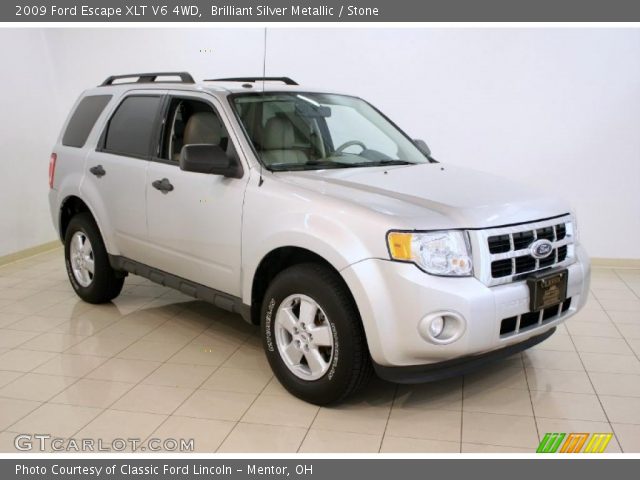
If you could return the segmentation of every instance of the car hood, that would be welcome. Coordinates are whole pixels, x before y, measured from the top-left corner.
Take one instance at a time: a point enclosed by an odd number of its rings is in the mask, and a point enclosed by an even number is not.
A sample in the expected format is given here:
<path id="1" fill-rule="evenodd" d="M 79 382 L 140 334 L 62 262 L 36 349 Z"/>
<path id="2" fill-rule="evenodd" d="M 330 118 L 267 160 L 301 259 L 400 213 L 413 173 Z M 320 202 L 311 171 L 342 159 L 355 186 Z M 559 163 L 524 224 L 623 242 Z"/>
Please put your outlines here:
<path id="1" fill-rule="evenodd" d="M 366 168 L 331 169 L 299 172 L 283 172 L 277 174 L 280 179 L 290 184 L 347 201 L 388 216 L 397 217 L 397 223 L 403 223 L 417 229 L 458 228 L 483 228 L 531 221 L 569 213 L 570 209 L 565 202 L 514 181 L 469 169 L 438 163 L 416 165 Z"/>

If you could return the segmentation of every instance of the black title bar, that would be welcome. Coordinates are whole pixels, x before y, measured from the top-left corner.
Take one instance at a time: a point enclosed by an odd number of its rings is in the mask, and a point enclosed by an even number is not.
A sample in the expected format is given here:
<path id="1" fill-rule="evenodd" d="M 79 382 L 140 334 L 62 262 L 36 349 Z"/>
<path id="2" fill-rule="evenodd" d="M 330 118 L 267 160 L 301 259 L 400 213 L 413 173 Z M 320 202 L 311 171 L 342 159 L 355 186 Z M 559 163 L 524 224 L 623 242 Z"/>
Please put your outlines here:
<path id="1" fill-rule="evenodd" d="M 541 455 L 541 459 L 459 459 L 352 459 L 314 459 L 301 457 L 292 459 L 192 459 L 107 459 L 4 459 L 0 459 L 0 477 L 4 480 L 50 480 L 54 479 L 89 480 L 181 480 L 225 478 L 231 480 L 244 480 L 261 478 L 265 480 L 333 480 L 341 478 L 361 478 L 369 480 L 387 480 L 391 478 L 400 478 L 404 480 L 422 480 L 426 478 L 459 479 L 485 478 L 531 480 L 550 478 L 592 480 L 606 478 L 632 478 L 637 475 L 638 459 L 580 459 L 574 455 L 559 457 Z"/>
<path id="2" fill-rule="evenodd" d="M 640 2 L 631 0 L 397 0 L 392 1 L 368 0 L 161 0 L 60 0 L 54 1 L 34 0 L 17 0 L 0 2 L 0 22 L 7 22 L 636 22 L 640 21 Z"/>

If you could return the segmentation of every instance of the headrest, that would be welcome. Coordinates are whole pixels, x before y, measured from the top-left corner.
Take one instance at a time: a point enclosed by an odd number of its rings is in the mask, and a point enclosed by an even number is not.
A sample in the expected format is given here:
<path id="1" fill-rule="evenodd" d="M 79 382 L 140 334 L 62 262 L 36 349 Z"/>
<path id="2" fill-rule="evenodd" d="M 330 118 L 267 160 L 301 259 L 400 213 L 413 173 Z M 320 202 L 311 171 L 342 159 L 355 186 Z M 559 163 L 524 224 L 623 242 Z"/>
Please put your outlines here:
<path id="1" fill-rule="evenodd" d="M 294 127 L 290 120 L 285 117 L 276 116 L 269 119 L 266 124 L 264 132 L 263 145 L 263 150 L 268 150 L 289 149 L 293 147 L 295 138 L 294 131 Z"/>
<path id="2" fill-rule="evenodd" d="M 212 112 L 197 112 L 190 116 L 187 122 L 184 133 L 184 144 L 213 144 L 220 145 L 223 127 L 217 115 Z"/>

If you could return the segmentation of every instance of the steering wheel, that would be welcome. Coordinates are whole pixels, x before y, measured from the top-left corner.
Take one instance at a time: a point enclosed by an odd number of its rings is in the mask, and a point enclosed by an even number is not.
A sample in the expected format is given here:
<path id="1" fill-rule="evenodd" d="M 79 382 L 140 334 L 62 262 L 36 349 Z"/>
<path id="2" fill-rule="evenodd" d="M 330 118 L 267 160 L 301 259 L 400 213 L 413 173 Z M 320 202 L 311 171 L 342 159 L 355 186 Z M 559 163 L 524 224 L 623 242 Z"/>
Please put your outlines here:
<path id="1" fill-rule="evenodd" d="M 363 151 L 367 150 L 367 149 L 366 145 L 362 142 L 358 140 L 351 140 L 353 141 L 348 141 L 339 146 L 335 151 L 335 153 L 339 153 L 340 154 L 346 149 L 352 146 L 356 145 L 361 147 Z"/>

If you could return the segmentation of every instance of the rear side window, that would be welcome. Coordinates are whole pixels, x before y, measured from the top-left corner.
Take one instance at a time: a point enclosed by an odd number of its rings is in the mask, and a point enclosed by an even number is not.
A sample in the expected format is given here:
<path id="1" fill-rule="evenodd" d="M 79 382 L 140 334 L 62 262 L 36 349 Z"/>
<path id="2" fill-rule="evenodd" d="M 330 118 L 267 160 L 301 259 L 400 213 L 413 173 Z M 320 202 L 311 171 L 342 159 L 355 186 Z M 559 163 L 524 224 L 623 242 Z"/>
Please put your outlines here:
<path id="1" fill-rule="evenodd" d="M 138 95 L 127 97 L 120 105 L 112 116 L 107 129 L 104 146 L 104 150 L 114 153 L 137 157 L 149 157 L 151 150 L 151 145 L 155 137 L 159 109 L 162 102 L 162 96 L 147 96 Z"/>
<path id="2" fill-rule="evenodd" d="M 62 139 L 62 144 L 66 146 L 81 148 L 85 143 L 98 118 L 111 99 L 113 95 L 95 95 L 85 97 L 81 100 L 70 119 Z"/>

